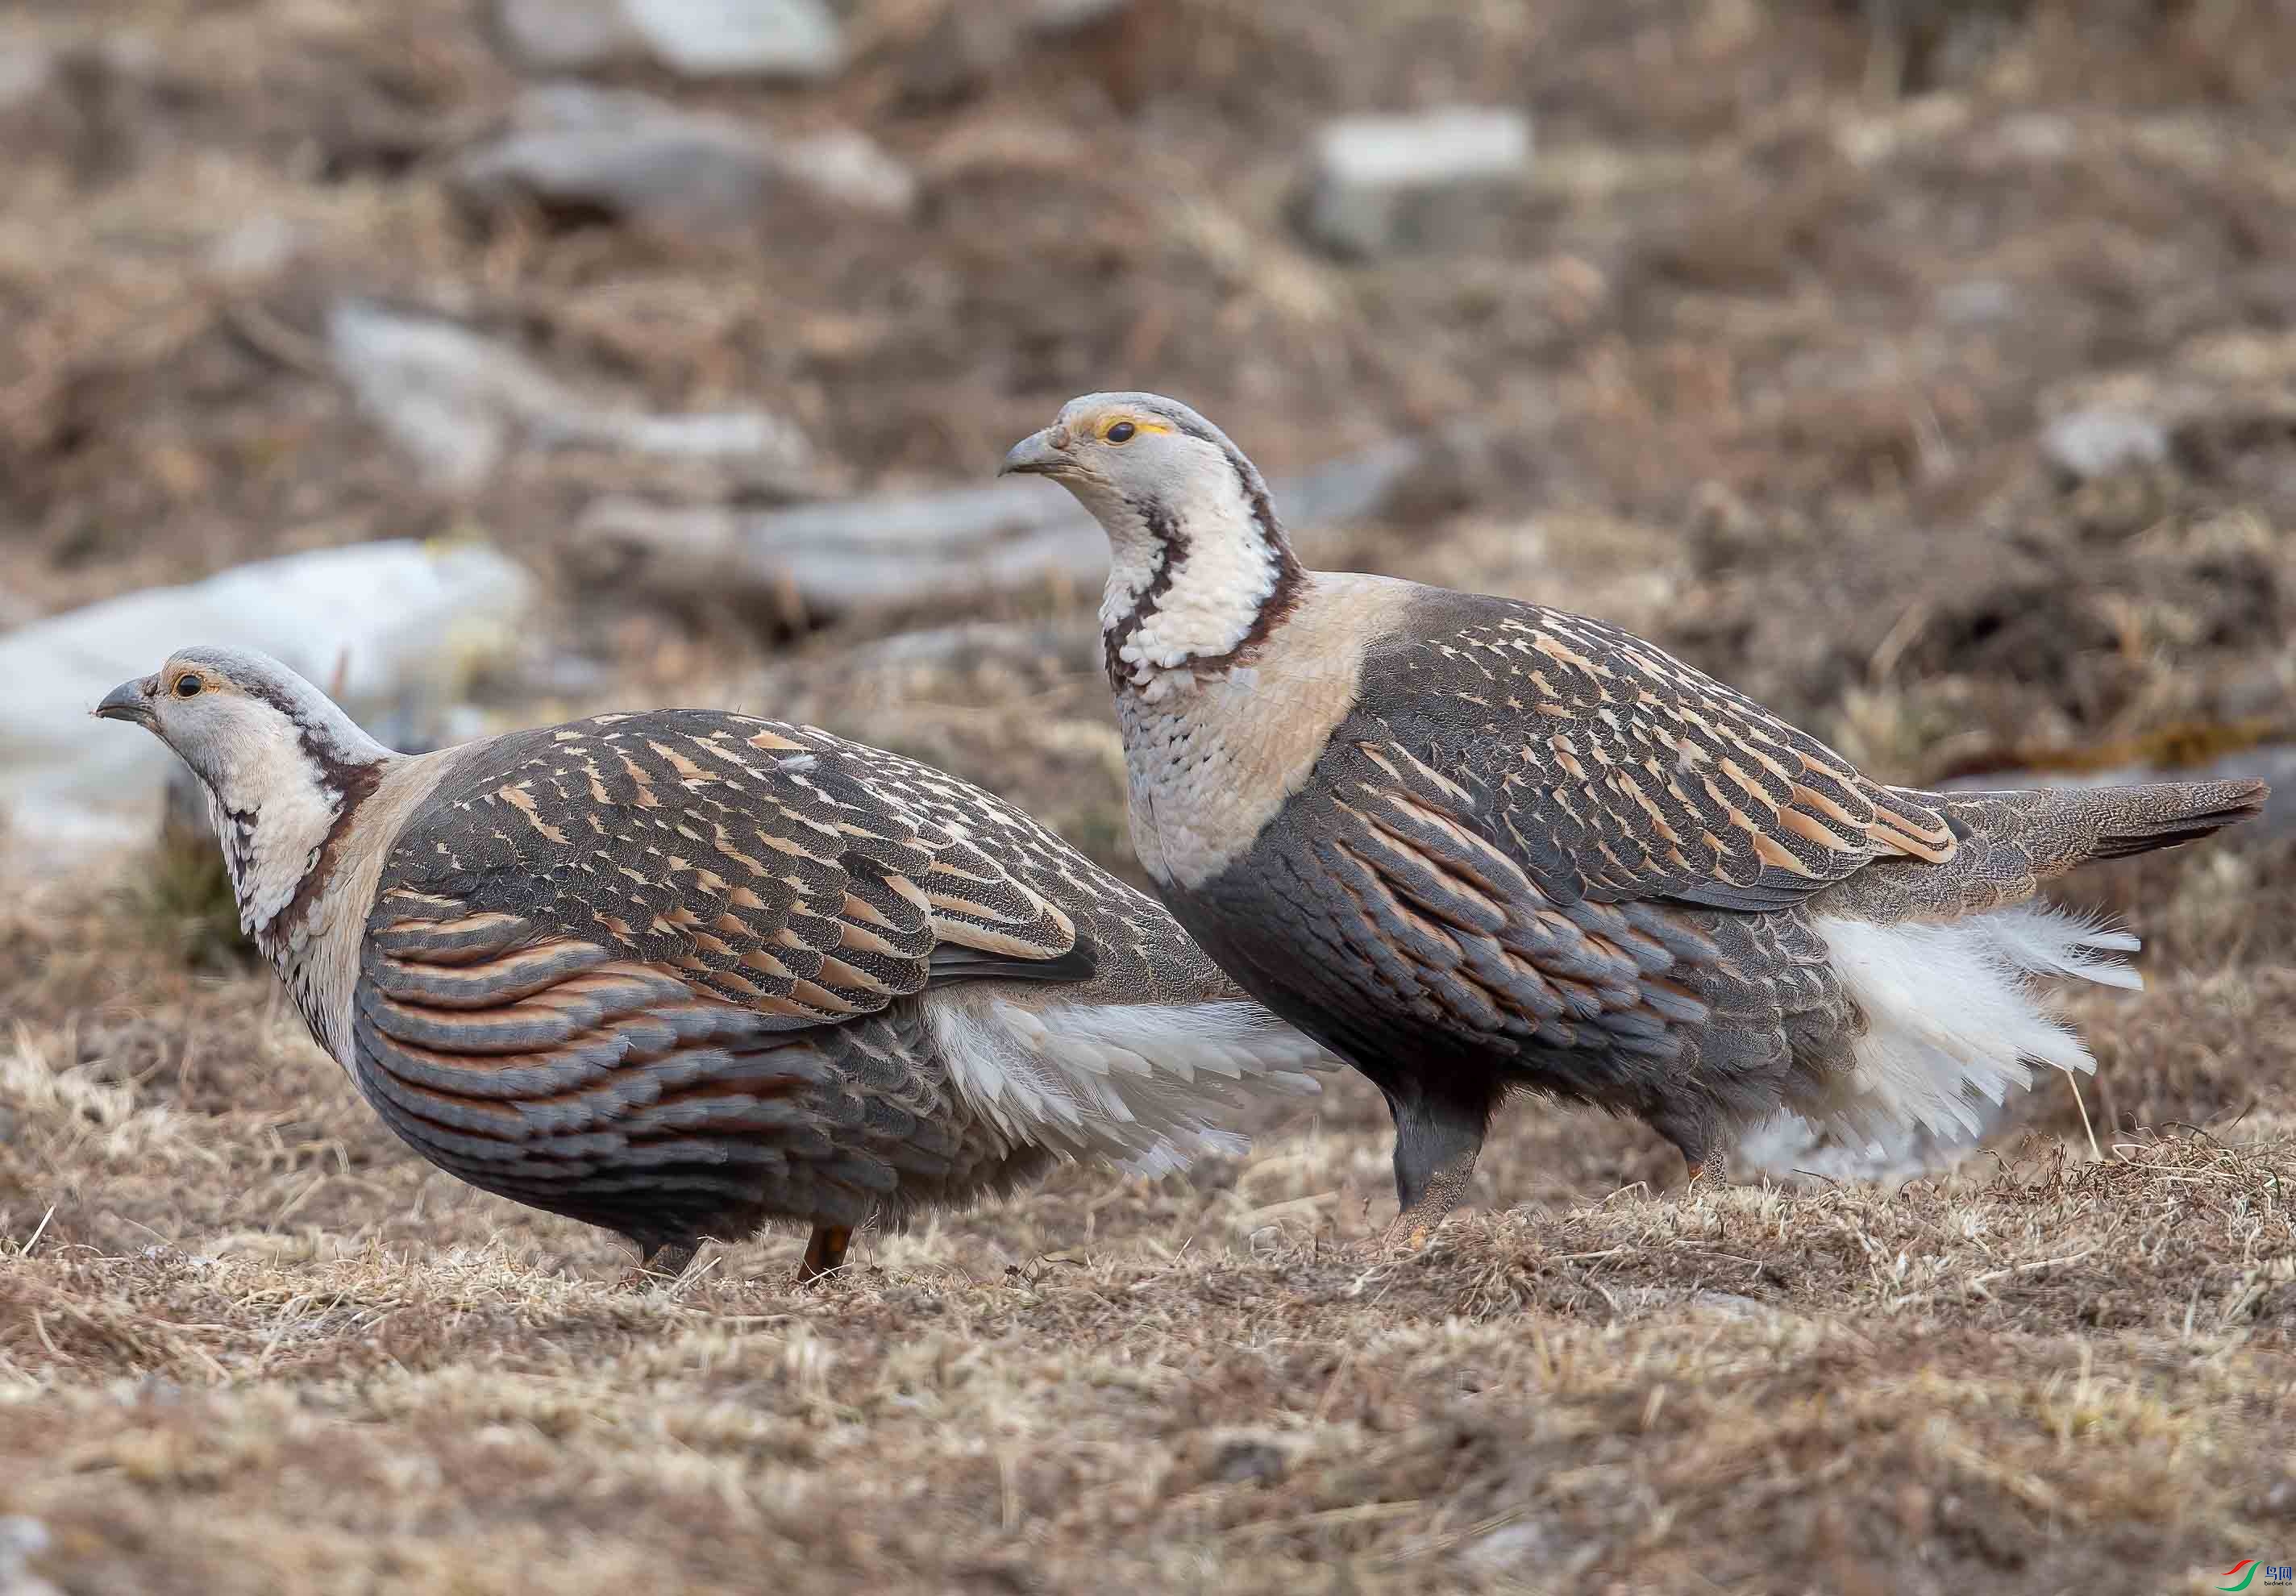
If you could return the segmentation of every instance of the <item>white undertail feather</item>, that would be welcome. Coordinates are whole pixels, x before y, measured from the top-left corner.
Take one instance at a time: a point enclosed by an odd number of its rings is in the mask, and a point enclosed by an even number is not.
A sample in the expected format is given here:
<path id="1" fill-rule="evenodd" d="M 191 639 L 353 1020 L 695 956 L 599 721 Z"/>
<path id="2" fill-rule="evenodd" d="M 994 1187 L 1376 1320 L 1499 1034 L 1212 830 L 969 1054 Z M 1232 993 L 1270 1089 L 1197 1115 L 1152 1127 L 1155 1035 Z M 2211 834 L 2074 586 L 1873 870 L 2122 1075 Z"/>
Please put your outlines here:
<path id="1" fill-rule="evenodd" d="M 1017 1142 L 1107 1156 L 1134 1173 L 1157 1174 L 1177 1170 L 1208 1151 L 1241 1151 L 1248 1141 L 1230 1125 L 1248 1097 L 1312 1095 L 1320 1089 L 1309 1071 L 1336 1066 L 1320 1047 L 1253 1003 L 1232 1000 L 1190 1004 L 1053 1003 L 1033 1010 L 999 994 L 955 993 L 928 1003 L 937 1040 L 964 1102 Z"/>
<path id="2" fill-rule="evenodd" d="M 2035 1062 L 2068 1071 L 2093 1072 L 2095 1062 L 2076 1034 L 2042 1007 L 2039 982 L 2064 976 L 2125 988 L 2141 987 L 2141 977 L 2112 956 L 2137 950 L 2136 937 L 2049 907 L 2026 904 L 1943 923 L 1879 923 L 1822 916 L 1814 926 L 1829 947 L 1835 971 L 1866 1018 L 1867 1028 L 1854 1044 L 1854 1072 L 1824 1101 L 1794 1105 L 1811 1118 L 1857 1134 L 1880 1138 L 1915 1123 L 1948 1137 L 1973 1136 L 1983 1129 L 1975 1098 L 2001 1103 L 2010 1087 L 2027 1087 Z"/>

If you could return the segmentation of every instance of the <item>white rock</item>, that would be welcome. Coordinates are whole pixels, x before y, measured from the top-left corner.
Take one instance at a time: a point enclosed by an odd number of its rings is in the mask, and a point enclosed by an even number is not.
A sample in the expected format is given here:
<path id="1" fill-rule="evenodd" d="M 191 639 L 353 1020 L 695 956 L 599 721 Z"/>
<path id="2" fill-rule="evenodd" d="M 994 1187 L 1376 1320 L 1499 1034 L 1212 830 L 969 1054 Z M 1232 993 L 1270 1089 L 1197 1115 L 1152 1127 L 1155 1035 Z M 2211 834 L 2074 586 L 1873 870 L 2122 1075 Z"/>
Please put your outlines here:
<path id="1" fill-rule="evenodd" d="M 862 132 L 839 128 L 790 143 L 777 152 L 776 164 L 783 173 L 825 196 L 857 207 L 898 215 L 913 209 L 919 186 L 913 171 Z"/>
<path id="2" fill-rule="evenodd" d="M 696 78 L 741 77 L 800 81 L 832 77 L 844 65 L 845 47 L 838 20 L 816 0 L 496 0 L 496 20 L 508 53 L 524 67 L 542 71 L 591 71 L 647 61 Z"/>
<path id="3" fill-rule="evenodd" d="M 50 1543 L 50 1535 L 43 1521 L 24 1516 L 0 1517 L 0 1596 L 63 1596 L 58 1586 L 27 1569 L 26 1559 L 45 1551 Z"/>
<path id="4" fill-rule="evenodd" d="M 476 666 L 513 648 L 533 584 L 522 569 L 484 546 L 433 546 L 403 539 L 310 552 L 239 567 L 194 585 L 133 593 L 0 634 L 0 677 L 12 684 L 0 704 L 0 819 L 16 852 L 29 840 L 45 856 L 69 863 L 53 844 L 138 842 L 150 835 L 173 758 L 155 739 L 134 727 L 94 722 L 89 712 L 119 682 L 152 672 L 174 647 L 215 643 L 262 649 L 324 684 L 343 670 L 343 700 L 353 708 L 422 696 L 447 699 Z"/>
<path id="5" fill-rule="evenodd" d="M 2091 480 L 2122 470 L 2162 462 L 2168 458 L 2169 444 L 2167 430 L 2157 421 L 2134 412 L 2107 408 L 2094 408 L 2072 412 L 2048 423 L 2040 440 L 2045 457 L 2061 472 L 2077 480 Z"/>
<path id="6" fill-rule="evenodd" d="M 1519 181 L 1527 172 L 1532 151 L 1531 124 L 1524 113 L 1505 109 L 1455 108 L 1416 115 L 1351 117 L 1327 124 L 1318 136 L 1306 220 L 1309 233 L 1327 249 L 1344 255 L 1371 256 L 1428 239 L 1445 196 L 1475 197 L 1489 186 Z"/>
<path id="7" fill-rule="evenodd" d="M 845 45 L 838 21 L 818 0 L 625 0 L 626 13 L 660 61 L 673 70 L 693 77 L 741 77 L 808 80 L 832 77 L 844 66 Z"/>
<path id="8" fill-rule="evenodd" d="M 767 475 L 800 473 L 811 462 L 811 450 L 802 433 L 791 424 L 758 411 L 659 415 L 589 398 L 514 348 L 441 318 L 398 313 L 364 300 L 343 299 L 330 308 L 327 340 L 334 364 L 369 415 L 442 487 L 463 491 L 480 484 L 513 447 L 599 446 L 678 459 L 712 459 L 751 462 Z"/>

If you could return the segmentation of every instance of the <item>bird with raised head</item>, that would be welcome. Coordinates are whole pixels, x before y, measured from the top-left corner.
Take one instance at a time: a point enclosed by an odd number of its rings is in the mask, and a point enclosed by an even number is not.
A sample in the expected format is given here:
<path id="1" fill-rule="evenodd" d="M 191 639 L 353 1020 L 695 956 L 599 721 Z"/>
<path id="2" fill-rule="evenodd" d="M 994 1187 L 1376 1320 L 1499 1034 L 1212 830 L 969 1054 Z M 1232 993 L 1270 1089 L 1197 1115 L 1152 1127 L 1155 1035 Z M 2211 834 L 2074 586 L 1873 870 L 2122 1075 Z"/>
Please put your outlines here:
<path id="1" fill-rule="evenodd" d="M 1681 1150 L 1694 1180 L 1744 1128 L 1784 1110 L 1857 1137 L 1917 1125 L 1949 1134 L 1978 1127 L 1972 1101 L 2029 1084 L 2030 1064 L 2092 1070 L 2089 1052 L 2041 1003 L 2040 983 L 2062 976 L 2133 987 L 2136 938 L 2031 902 L 2040 883 L 2087 862 L 2185 843 L 2259 812 L 2267 790 L 2249 780 L 1943 795 L 1873 781 L 1824 743 L 1655 646 L 1599 620 L 1510 599 L 1301 567 L 1257 469 L 1218 428 L 1168 397 L 1107 392 L 1070 401 L 1052 425 L 1015 445 L 1002 469 L 1060 482 L 1101 522 L 1113 555 L 1099 617 L 1128 770 L 1130 831 L 1141 862 L 1175 915 L 1248 992 L 1344 1057 L 1382 1090 L 1393 1116 L 1398 1215 L 1383 1240 L 1422 1242 L 1464 1195 L 1496 1108 L 1519 1089 L 1637 1117 Z"/>
<path id="2" fill-rule="evenodd" d="M 109 693 L 94 713 L 145 726 L 178 754 L 207 788 L 244 926 L 283 978 L 312 1033 L 393 1131 L 422 1156 L 480 1189 L 617 1232 L 639 1248 L 640 1269 L 676 1273 L 703 1239 L 743 1240 L 770 1219 L 811 1226 L 801 1281 L 836 1268 L 857 1225 L 1013 1189 L 1069 1156 L 1159 1173 L 1242 1141 L 1231 1126 L 1249 1098 L 1313 1092 L 1323 1051 L 1241 993 L 1160 909 L 999 798 L 935 769 L 808 727 L 692 708 L 606 715 L 408 757 L 385 749 L 313 685 L 266 655 L 195 647 Z"/>

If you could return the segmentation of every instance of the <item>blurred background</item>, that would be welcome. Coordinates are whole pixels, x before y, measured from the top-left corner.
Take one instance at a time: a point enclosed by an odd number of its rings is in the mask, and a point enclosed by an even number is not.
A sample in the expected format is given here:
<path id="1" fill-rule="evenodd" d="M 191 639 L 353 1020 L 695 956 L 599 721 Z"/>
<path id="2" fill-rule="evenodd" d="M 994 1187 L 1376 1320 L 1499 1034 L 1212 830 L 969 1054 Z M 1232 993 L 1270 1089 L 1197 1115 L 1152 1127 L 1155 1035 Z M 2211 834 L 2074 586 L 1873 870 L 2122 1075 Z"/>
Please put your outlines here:
<path id="1" fill-rule="evenodd" d="M 889 1588 L 885 1567 L 927 1570 L 933 1589 L 1173 1588 L 1654 1588 L 1772 1589 L 1798 1557 L 1841 1592 L 2163 1589 L 2287 1545 L 2291 1283 L 2284 1168 L 2296 1101 L 2296 0 L 14 0 L 0 9 L 0 1589 L 91 1591 L 655 1589 L 670 1569 L 743 1591 L 801 1543 L 816 1588 Z M 1263 466 L 1305 559 L 1586 610 L 1657 640 L 1900 782 L 2069 781 L 2167 770 L 2274 775 L 2275 812 L 2205 847 L 2084 872 L 2068 894 L 2142 930 L 2148 993 L 2075 995 L 2098 1076 L 2043 1084 L 1952 1180 L 1679 1197 L 1680 1159 L 1640 1126 L 1524 1105 L 1502 1119 L 1455 1239 L 1373 1290 L 1329 1242 L 1369 1232 L 1392 1199 L 1387 1112 L 1352 1076 L 1254 1153 L 1152 1183 L 1070 1168 L 1024 1200 L 865 1240 L 847 1297 L 789 1296 L 790 1236 L 723 1249 L 681 1296 L 606 1297 L 628 1259 L 611 1238 L 480 1196 L 406 1154 L 319 1053 L 242 944 L 213 846 L 153 739 L 86 718 L 102 692 L 186 642 L 242 642 L 284 655 L 403 749 L 614 708 L 683 702 L 814 722 L 995 787 L 1136 881 L 1094 618 L 1105 546 L 1058 487 L 993 477 L 1005 449 L 1079 391 L 1141 387 L 1197 405 Z M 1753 1147 L 1740 1174 L 1908 1174 L 1957 1152 Z"/>
<path id="2" fill-rule="evenodd" d="M 1587 609 L 1659 639 L 1900 781 L 2017 767 L 2201 761 L 2287 734 L 2296 581 L 2296 8 L 2280 0 L 1714 0 L 1711 4 L 1232 0 L 47 0 L 0 19 L 0 642 L 17 706 L 0 717 L 18 839 L 149 802 L 159 752 L 79 719 L 94 696 L 174 643 L 234 634 L 283 653 L 409 742 L 615 704 L 684 700 L 815 720 L 950 765 L 1040 809 L 1103 860 L 1128 865 L 1089 619 L 1104 553 L 1056 489 L 991 479 L 1002 451 L 1079 390 L 1168 391 L 1219 421 L 1273 477 L 1307 558 Z M 224 576 L 217 586 L 75 616 L 80 606 Z"/>

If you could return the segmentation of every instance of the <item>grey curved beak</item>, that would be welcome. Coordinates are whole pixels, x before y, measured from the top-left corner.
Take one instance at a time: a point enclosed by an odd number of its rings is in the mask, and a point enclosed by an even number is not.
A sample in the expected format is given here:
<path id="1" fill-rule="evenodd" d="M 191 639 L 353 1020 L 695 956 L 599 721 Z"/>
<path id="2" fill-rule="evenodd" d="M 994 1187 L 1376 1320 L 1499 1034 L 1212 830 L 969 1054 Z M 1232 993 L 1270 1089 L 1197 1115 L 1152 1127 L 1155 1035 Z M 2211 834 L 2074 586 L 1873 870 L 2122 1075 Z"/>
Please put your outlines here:
<path id="1" fill-rule="evenodd" d="M 95 708 L 94 714 L 100 718 L 127 721 L 152 729 L 155 724 L 144 679 L 135 679 L 121 683 L 107 693 Z"/>
<path id="2" fill-rule="evenodd" d="M 1064 449 L 1054 438 L 1055 429 L 1047 428 L 1022 439 L 1008 452 L 997 475 L 1023 474 L 1054 475 L 1070 464 Z"/>

